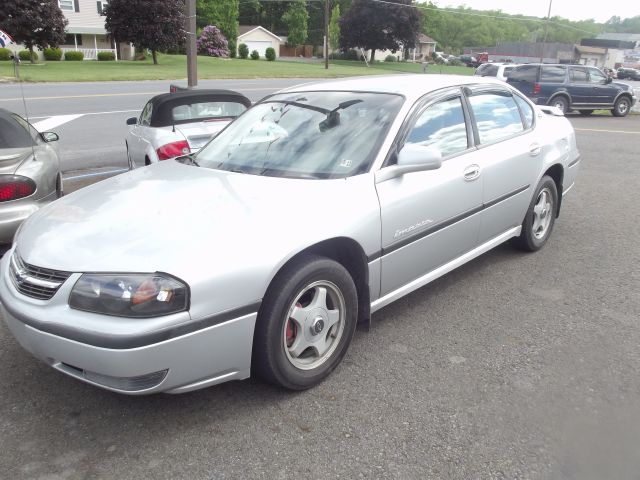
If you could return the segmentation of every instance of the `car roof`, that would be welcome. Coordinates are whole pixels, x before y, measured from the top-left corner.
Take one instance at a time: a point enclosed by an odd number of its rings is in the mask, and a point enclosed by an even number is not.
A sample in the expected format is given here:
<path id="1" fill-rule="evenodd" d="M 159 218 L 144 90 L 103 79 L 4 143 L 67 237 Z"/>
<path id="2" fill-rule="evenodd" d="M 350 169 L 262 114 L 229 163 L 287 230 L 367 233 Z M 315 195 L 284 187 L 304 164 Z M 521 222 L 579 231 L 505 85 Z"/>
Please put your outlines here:
<path id="1" fill-rule="evenodd" d="M 240 103 L 247 107 L 251 106 L 251 100 L 237 91 L 218 89 L 193 89 L 191 90 L 181 90 L 177 92 L 161 94 L 152 98 L 149 102 L 153 104 L 152 115 L 150 123 L 151 127 L 158 127 L 169 126 L 174 123 L 171 113 L 172 109 L 177 106 L 184 105 L 196 102 L 207 102 L 224 101 Z"/>
<path id="2" fill-rule="evenodd" d="M 409 100 L 415 100 L 430 92 L 453 86 L 480 85 L 487 84 L 505 86 L 504 82 L 491 78 L 468 75 L 426 74 L 397 74 L 395 75 L 353 77 L 322 82 L 297 85 L 280 91 L 279 93 L 310 91 L 354 91 L 397 94 L 403 95 Z"/>

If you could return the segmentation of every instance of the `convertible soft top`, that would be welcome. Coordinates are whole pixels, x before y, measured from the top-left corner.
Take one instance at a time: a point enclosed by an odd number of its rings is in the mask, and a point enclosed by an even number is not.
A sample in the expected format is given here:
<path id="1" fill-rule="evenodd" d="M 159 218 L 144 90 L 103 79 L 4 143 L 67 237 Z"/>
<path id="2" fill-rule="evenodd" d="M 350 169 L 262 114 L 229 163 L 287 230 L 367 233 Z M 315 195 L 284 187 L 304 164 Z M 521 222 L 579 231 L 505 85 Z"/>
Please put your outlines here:
<path id="1" fill-rule="evenodd" d="M 172 125 L 175 123 L 181 123 L 173 121 L 172 112 L 173 108 L 183 105 L 188 105 L 193 103 L 212 102 L 233 102 L 242 104 L 247 108 L 251 105 L 251 101 L 245 96 L 240 93 L 231 90 L 213 89 L 198 89 L 194 90 L 183 90 L 173 93 L 162 94 L 152 98 L 150 101 L 153 105 L 152 115 L 150 122 L 150 127 L 163 127 Z"/>

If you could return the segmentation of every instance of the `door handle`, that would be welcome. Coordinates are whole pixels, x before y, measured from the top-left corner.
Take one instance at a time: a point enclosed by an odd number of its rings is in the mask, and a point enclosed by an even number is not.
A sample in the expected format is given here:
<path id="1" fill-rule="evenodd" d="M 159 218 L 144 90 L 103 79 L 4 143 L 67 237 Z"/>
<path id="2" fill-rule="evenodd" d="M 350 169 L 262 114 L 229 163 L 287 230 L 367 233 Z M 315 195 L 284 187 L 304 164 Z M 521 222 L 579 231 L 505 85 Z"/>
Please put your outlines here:
<path id="1" fill-rule="evenodd" d="M 542 148 L 541 147 L 538 143 L 532 143 L 530 147 L 530 155 L 532 156 L 536 156 L 540 154 Z"/>
<path id="2" fill-rule="evenodd" d="M 480 176 L 480 169 L 479 165 L 475 164 L 469 165 L 471 166 L 466 167 L 463 173 L 465 181 L 472 181 L 476 179 Z"/>

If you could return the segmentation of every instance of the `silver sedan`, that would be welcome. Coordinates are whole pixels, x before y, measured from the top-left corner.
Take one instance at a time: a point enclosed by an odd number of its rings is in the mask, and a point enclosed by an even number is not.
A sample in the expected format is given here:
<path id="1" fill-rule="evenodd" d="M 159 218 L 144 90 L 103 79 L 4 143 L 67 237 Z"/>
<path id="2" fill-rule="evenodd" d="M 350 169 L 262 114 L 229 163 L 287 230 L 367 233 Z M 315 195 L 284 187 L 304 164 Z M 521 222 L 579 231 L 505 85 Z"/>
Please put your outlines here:
<path id="1" fill-rule="evenodd" d="M 367 323 L 375 311 L 508 240 L 524 251 L 538 251 L 549 239 L 564 197 L 575 182 L 580 160 L 572 125 L 554 107 L 538 107 L 503 82 L 475 77 L 409 75 L 340 80 L 291 88 L 264 99 L 232 123 L 198 153 L 128 173 L 80 190 L 35 213 L 21 228 L 12 251 L 1 261 L 0 296 L 3 317 L 22 347 L 57 370 L 91 384 L 122 393 L 184 392 L 254 375 L 289 389 L 304 389 L 319 383 L 339 365 L 349 346 L 357 323 Z"/>
<path id="2" fill-rule="evenodd" d="M 5 109 L 0 109 L 0 251 L 4 251 L 10 246 L 17 228 L 27 217 L 43 206 L 61 196 L 63 192 L 63 186 L 57 146 L 58 134 L 51 132 L 40 133 L 22 117 Z"/>

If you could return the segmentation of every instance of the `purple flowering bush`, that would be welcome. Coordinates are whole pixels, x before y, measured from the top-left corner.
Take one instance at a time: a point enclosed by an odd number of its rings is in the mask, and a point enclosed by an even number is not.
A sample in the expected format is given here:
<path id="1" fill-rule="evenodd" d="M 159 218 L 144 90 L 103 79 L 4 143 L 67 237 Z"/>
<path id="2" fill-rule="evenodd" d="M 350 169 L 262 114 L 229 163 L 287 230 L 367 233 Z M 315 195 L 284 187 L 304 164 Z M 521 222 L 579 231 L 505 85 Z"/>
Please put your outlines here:
<path id="1" fill-rule="evenodd" d="M 212 25 L 207 25 L 202 31 L 200 36 L 197 40 L 196 44 L 198 53 L 214 57 L 228 58 L 230 53 L 227 40 L 218 28 Z"/>

